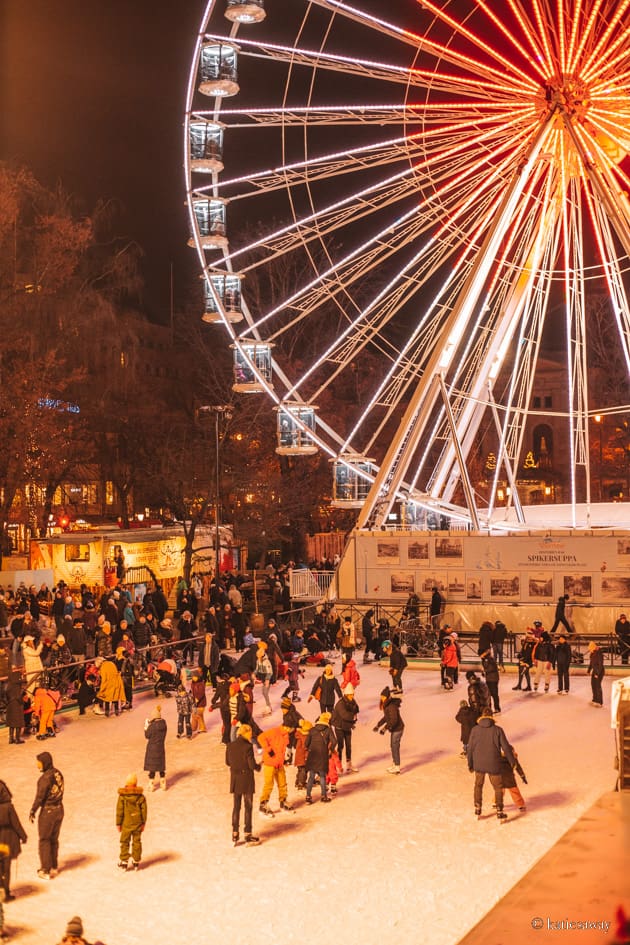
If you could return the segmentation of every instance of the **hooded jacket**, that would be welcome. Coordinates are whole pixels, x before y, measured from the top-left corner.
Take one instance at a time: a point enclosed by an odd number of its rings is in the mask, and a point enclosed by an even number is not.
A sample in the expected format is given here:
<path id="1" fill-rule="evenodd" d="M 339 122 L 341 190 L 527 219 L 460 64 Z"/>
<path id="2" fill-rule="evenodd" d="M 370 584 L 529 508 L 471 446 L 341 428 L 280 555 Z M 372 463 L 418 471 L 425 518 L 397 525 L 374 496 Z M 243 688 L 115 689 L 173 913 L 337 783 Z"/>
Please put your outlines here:
<path id="1" fill-rule="evenodd" d="M 359 707 L 353 696 L 351 697 L 343 696 L 336 704 L 332 713 L 331 724 L 334 728 L 343 731 L 351 731 L 354 727 L 359 710 Z"/>
<path id="2" fill-rule="evenodd" d="M 493 718 L 482 716 L 470 734 L 467 749 L 468 766 L 470 771 L 492 774 L 501 774 L 502 770 L 501 764 L 502 754 L 506 757 L 511 767 L 515 765 L 516 761 L 511 747 L 502 728 L 496 725 Z"/>
<path id="3" fill-rule="evenodd" d="M 34 816 L 39 808 L 63 807 L 64 779 L 60 771 L 54 767 L 52 757 L 49 752 L 43 752 L 37 755 L 37 760 L 42 766 L 42 772 L 37 783 L 36 795 L 29 814 Z"/>
<path id="4" fill-rule="evenodd" d="M 147 805 L 142 786 L 128 784 L 118 790 L 118 796 L 116 810 L 116 825 L 125 829 L 133 831 L 139 829 L 145 825 L 147 818 Z"/>
<path id="5" fill-rule="evenodd" d="M 0 780 L 0 843 L 8 846 L 10 859 L 15 859 L 21 851 L 21 843 L 26 842 L 27 837 L 12 802 L 12 793 L 4 782 Z"/>

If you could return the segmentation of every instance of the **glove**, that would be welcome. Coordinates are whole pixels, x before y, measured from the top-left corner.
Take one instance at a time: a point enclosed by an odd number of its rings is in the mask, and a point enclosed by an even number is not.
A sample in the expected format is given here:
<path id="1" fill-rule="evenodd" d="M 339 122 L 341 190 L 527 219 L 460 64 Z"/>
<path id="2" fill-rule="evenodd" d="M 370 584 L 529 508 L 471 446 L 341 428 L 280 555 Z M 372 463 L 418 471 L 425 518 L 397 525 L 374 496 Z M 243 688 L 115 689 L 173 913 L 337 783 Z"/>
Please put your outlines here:
<path id="1" fill-rule="evenodd" d="M 386 730 L 387 729 L 380 729 L 379 732 L 380 735 L 384 735 Z"/>
<path id="2" fill-rule="evenodd" d="M 32 811 L 29 814 L 29 819 L 30 823 L 34 823 L 36 814 L 34 813 L 36 812 Z"/>
<path id="3" fill-rule="evenodd" d="M 377 733 L 381 731 L 380 730 L 378 726 L 376 726 L 373 728 L 373 732 Z"/>

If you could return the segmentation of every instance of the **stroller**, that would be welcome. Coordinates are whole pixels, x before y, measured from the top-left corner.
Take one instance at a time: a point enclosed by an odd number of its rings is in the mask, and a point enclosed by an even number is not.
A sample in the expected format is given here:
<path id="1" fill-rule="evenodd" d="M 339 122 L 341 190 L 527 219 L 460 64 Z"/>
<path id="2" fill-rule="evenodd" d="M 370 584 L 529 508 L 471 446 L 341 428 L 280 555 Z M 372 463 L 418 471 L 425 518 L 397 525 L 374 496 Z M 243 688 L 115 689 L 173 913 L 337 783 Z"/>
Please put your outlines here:
<path id="1" fill-rule="evenodd" d="M 165 658 L 158 663 L 155 670 L 155 677 L 154 692 L 156 697 L 161 696 L 168 698 L 178 689 L 178 669 L 174 659 L 170 658 Z"/>

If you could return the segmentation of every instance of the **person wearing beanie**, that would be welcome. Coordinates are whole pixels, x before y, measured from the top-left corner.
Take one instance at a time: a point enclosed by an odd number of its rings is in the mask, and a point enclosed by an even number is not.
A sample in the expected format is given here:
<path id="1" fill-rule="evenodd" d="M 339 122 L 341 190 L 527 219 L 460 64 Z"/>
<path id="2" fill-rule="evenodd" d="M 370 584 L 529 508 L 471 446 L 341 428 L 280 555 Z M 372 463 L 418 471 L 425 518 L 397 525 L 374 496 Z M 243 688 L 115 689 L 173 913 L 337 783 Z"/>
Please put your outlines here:
<path id="1" fill-rule="evenodd" d="M 193 700 L 194 706 L 191 720 L 193 733 L 205 733 L 207 730 L 205 725 L 204 714 L 207 705 L 206 688 L 201 674 L 201 670 L 198 668 L 192 672 L 191 691 L 191 695 Z"/>
<path id="2" fill-rule="evenodd" d="M 130 774 L 126 779 L 124 787 L 118 789 L 115 819 L 120 836 L 120 852 L 118 866 L 121 870 L 138 870 L 142 856 L 142 834 L 145 828 L 147 817 L 147 805 L 142 786 L 138 786 L 136 774 Z"/>
<path id="3" fill-rule="evenodd" d="M 75 916 L 68 922 L 64 936 L 58 945 L 89 945 L 84 936 L 83 922 L 79 916 Z M 102 942 L 95 942 L 94 945 L 102 945 Z"/>
<path id="4" fill-rule="evenodd" d="M 403 688 L 402 677 L 404 670 L 407 666 L 407 659 L 398 646 L 394 645 L 391 640 L 385 640 L 381 645 L 383 651 L 389 658 L 389 673 L 392 678 L 392 687 L 398 689 L 402 692 Z"/>
<path id="5" fill-rule="evenodd" d="M 155 775 L 159 772 L 159 785 L 164 792 L 166 788 L 166 776 L 165 743 L 167 731 L 167 724 L 161 714 L 161 704 L 157 703 L 150 719 L 145 720 L 144 732 L 147 743 L 144 761 L 144 769 L 148 774 L 149 779 L 148 790 L 153 791 L 158 785 Z"/>
<path id="6" fill-rule="evenodd" d="M 359 707 L 354 696 L 354 688 L 351 684 L 347 684 L 344 689 L 342 698 L 335 705 L 331 719 L 331 724 L 334 730 L 340 761 L 343 761 L 344 745 L 346 753 L 346 772 L 350 773 L 358 771 L 352 764 L 352 732 L 355 726 L 359 711 Z"/>
<path id="7" fill-rule="evenodd" d="M 255 760 L 252 742 L 253 731 L 250 725 L 241 724 L 236 738 L 226 746 L 226 764 L 230 769 L 230 792 L 233 796 L 232 825 L 232 841 L 236 845 L 239 840 L 241 806 L 244 810 L 244 820 L 245 842 L 249 845 L 257 845 L 260 841 L 259 837 L 255 836 L 252 829 L 253 799 L 255 788 L 255 782 L 254 771 L 260 771 L 261 767 Z"/>
<path id="8" fill-rule="evenodd" d="M 308 701 L 314 698 L 319 701 L 320 709 L 320 714 L 326 712 L 332 712 L 336 701 L 342 697 L 342 690 L 334 674 L 334 670 L 332 665 L 328 664 L 321 675 L 315 679 Z"/>
<path id="9" fill-rule="evenodd" d="M 385 687 L 380 694 L 380 708 L 383 714 L 372 730 L 382 735 L 388 730 L 390 734 L 390 747 L 392 758 L 392 765 L 387 768 L 388 773 L 395 774 L 400 774 L 400 745 L 405 726 L 400 713 L 401 698 L 397 691 L 392 692 L 389 687 Z"/>
<path id="10" fill-rule="evenodd" d="M 59 837 L 64 815 L 63 799 L 65 786 L 63 774 L 54 766 L 50 752 L 41 752 L 36 758 L 38 767 L 41 773 L 37 783 L 36 794 L 28 818 L 32 824 L 39 809 L 38 825 L 40 868 L 36 873 L 40 878 L 47 880 L 54 878 L 58 872 Z"/>
<path id="11" fill-rule="evenodd" d="M 483 786 L 487 774 L 494 790 L 496 813 L 500 823 L 508 817 L 504 812 L 504 793 L 502 775 L 502 758 L 505 757 L 512 768 L 516 765 L 516 759 L 503 729 L 496 725 L 490 708 L 486 707 L 470 735 L 467 751 L 469 771 L 475 774 L 474 791 L 474 808 L 476 817 L 481 818 Z"/>
<path id="12" fill-rule="evenodd" d="M 263 788 L 261 793 L 259 811 L 266 816 L 274 816 L 268 805 L 274 783 L 278 786 L 279 803 L 282 810 L 291 811 L 292 807 L 288 801 L 288 792 L 285 765 L 285 758 L 294 728 L 284 723 L 262 732 L 258 736 L 258 743 L 263 753 L 262 759 L 263 771 Z"/>

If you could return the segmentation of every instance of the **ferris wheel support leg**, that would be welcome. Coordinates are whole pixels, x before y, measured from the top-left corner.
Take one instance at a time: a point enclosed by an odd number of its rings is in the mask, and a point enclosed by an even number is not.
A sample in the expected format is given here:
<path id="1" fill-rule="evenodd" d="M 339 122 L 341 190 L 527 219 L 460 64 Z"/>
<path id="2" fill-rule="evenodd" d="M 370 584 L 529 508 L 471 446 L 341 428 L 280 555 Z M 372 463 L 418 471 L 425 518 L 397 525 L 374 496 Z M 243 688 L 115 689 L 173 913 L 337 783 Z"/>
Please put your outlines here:
<path id="1" fill-rule="evenodd" d="M 525 524 L 525 518 L 522 507 L 513 468 L 508 455 L 507 455 L 503 429 L 502 428 L 495 400 L 492 391 L 491 385 L 488 385 L 488 396 L 491 410 L 499 438 L 499 454 L 497 458 L 497 469 L 503 463 L 510 486 L 511 493 L 518 522 L 521 524 Z"/>
<path id="2" fill-rule="evenodd" d="M 480 531 L 480 525 L 478 512 L 474 498 L 474 493 L 470 480 L 465 460 L 462 452 L 461 445 L 452 411 L 450 402 L 444 379 L 444 374 L 439 374 L 439 383 L 454 447 L 459 465 L 462 482 L 468 508 L 472 519 L 473 525 L 476 531 Z"/>

